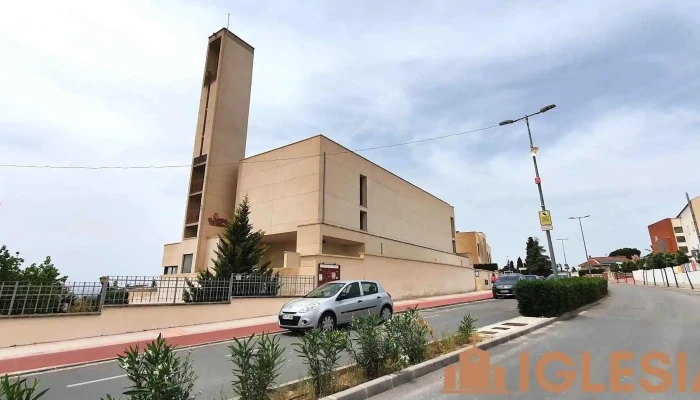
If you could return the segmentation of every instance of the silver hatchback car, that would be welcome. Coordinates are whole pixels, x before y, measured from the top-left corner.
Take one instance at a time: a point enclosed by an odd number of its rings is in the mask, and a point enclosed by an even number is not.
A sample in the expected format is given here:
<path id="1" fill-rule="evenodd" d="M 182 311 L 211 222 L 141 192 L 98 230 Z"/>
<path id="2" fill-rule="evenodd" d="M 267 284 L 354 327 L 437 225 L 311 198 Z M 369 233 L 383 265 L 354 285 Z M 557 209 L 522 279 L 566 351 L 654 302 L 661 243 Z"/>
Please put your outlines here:
<path id="1" fill-rule="evenodd" d="M 278 323 L 281 328 L 292 330 L 302 330 L 317 327 L 324 330 L 333 330 L 339 325 L 348 324 L 355 318 L 365 315 L 375 314 L 381 316 L 385 320 L 391 319 L 393 312 L 393 302 L 389 293 L 376 281 L 364 280 L 340 280 L 323 284 L 302 298 L 294 300 L 284 305 L 279 312 Z"/>

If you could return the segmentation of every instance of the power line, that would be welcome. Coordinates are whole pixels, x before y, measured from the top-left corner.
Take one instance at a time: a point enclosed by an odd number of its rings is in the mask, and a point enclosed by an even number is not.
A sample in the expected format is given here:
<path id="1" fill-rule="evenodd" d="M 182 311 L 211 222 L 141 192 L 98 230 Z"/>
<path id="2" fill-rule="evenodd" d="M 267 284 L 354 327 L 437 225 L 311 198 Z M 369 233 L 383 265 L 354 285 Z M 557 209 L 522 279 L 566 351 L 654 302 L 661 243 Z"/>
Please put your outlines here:
<path id="1" fill-rule="evenodd" d="M 19 164 L 0 164 L 0 168 L 50 169 L 104 170 L 156 169 L 189 168 L 192 164 L 153 165 L 149 165 L 137 166 L 133 165 L 121 166 L 83 166 L 85 165 L 73 166 L 45 165 Z M 486 127 L 451 134 L 410 141 L 378 146 L 354 150 L 350 150 L 332 153 L 327 153 L 327 155 L 333 155 L 362 152 L 374 150 L 408 145 L 443 139 L 491 129 L 498 127 L 498 124 Z M 234 162 L 211 164 L 209 166 L 224 165 L 230 165 L 246 163 L 256 163 L 305 159 L 322 156 L 319 154 L 313 155 L 287 158 L 280 158 L 272 160 L 245 160 L 238 162 Z"/>

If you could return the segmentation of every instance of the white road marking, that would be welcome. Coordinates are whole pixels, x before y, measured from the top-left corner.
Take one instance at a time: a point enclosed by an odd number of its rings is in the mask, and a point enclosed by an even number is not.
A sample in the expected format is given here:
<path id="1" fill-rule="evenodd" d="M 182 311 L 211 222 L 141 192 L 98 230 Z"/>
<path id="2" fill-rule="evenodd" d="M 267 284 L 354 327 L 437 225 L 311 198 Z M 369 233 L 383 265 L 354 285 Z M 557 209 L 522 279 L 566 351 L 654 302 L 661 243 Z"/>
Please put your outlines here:
<path id="1" fill-rule="evenodd" d="M 124 377 L 126 377 L 126 374 L 122 374 L 124 375 L 121 375 L 110 377 L 89 381 L 79 383 L 68 385 L 65 387 L 69 388 L 86 385 L 94 383 L 96 383 L 109 380 L 118 379 Z"/>
<path id="2" fill-rule="evenodd" d="M 441 314 L 437 314 L 435 315 L 431 315 L 423 317 L 425 319 L 437 317 L 441 316 Z"/>

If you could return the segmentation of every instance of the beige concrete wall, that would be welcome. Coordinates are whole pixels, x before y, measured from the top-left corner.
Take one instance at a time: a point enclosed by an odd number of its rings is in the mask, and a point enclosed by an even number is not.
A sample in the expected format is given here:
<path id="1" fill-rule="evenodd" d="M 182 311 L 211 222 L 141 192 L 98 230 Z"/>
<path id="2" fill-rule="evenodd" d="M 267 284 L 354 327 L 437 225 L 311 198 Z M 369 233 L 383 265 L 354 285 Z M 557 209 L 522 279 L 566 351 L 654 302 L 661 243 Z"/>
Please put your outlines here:
<path id="1" fill-rule="evenodd" d="M 319 156 L 320 138 L 316 137 L 248 158 L 241 164 L 237 194 L 237 203 L 247 195 L 251 206 L 250 220 L 255 229 L 261 229 L 267 234 L 276 234 L 296 231 L 298 226 L 319 221 L 319 204 L 321 185 L 320 164 L 321 160 Z"/>
<path id="2" fill-rule="evenodd" d="M 208 114 L 213 116 L 211 123 L 207 122 L 207 128 L 209 132 L 205 132 L 205 142 L 208 134 L 210 148 L 206 149 L 208 154 L 198 235 L 199 239 L 198 253 L 207 252 L 207 239 L 222 233 L 224 228 L 211 225 L 207 220 L 217 214 L 221 218 L 231 219 L 236 206 L 236 188 L 239 172 L 239 161 L 245 157 L 253 65 L 253 49 L 232 34 L 224 31 L 221 33 L 222 43 L 219 61 L 219 68 L 214 95 L 210 97 Z M 208 258 L 200 258 L 195 262 L 198 270 L 207 268 Z"/>
<path id="3" fill-rule="evenodd" d="M 360 210 L 367 211 L 367 232 L 371 234 L 447 252 L 453 252 L 452 241 L 452 227 L 450 218 L 454 218 L 454 210 L 452 206 L 373 163 L 322 136 L 321 151 L 327 153 L 325 172 L 325 223 L 351 229 L 360 229 Z M 360 175 L 367 177 L 367 207 L 360 206 Z"/>
<path id="4" fill-rule="evenodd" d="M 492 288 L 491 281 L 490 283 L 492 273 L 498 277 L 500 273 L 491 271 L 479 270 L 475 270 L 475 274 L 476 290 L 489 290 Z M 476 276 L 477 272 L 479 276 Z"/>
<path id="5" fill-rule="evenodd" d="M 284 303 L 288 302 L 291 298 L 242 298 L 233 300 L 231 304 L 220 304 L 133 306 L 118 307 L 106 306 L 101 314 L 67 316 L 8 318 L 1 321 L 3 333 L 0 337 L 0 348 L 5 347 L 57 341 L 151 330 L 264 316 L 276 314 Z"/>
<path id="6" fill-rule="evenodd" d="M 320 225 L 320 232 L 321 236 L 338 238 L 359 243 L 364 243 L 364 253 L 367 254 L 429 262 L 434 262 L 459 266 L 468 267 L 472 266 L 472 261 L 468 258 L 449 252 L 440 251 L 414 245 L 360 231 L 328 225 Z M 333 250 L 332 246 L 324 245 L 324 250 L 328 249 Z M 341 255 L 351 255 L 349 254 L 338 254 Z"/>
<path id="7" fill-rule="evenodd" d="M 271 268 L 280 268 L 284 267 L 284 260 L 286 252 L 295 252 L 296 248 L 296 242 L 277 242 L 265 244 L 269 247 L 262 260 L 263 263 L 271 260 Z"/>
<path id="8" fill-rule="evenodd" d="M 310 269 L 317 268 L 319 263 L 332 263 L 340 265 L 340 271 L 341 279 L 367 279 L 379 281 L 392 296 L 396 300 L 418 297 L 470 292 L 476 290 L 474 271 L 471 267 L 460 267 L 452 265 L 370 255 L 366 255 L 361 258 L 326 255 L 302 256 L 302 266 Z"/>
<path id="9" fill-rule="evenodd" d="M 178 274 L 182 272 L 182 258 L 184 254 L 194 254 L 193 263 L 193 273 L 195 262 L 197 257 L 196 253 L 198 240 L 195 238 L 183 240 L 182 242 L 167 244 L 164 247 L 162 263 L 162 267 L 169 266 L 178 266 Z M 144 275 L 148 275 L 154 273 L 150 271 L 144 272 Z M 160 269 L 159 274 L 163 274 L 163 269 Z"/>

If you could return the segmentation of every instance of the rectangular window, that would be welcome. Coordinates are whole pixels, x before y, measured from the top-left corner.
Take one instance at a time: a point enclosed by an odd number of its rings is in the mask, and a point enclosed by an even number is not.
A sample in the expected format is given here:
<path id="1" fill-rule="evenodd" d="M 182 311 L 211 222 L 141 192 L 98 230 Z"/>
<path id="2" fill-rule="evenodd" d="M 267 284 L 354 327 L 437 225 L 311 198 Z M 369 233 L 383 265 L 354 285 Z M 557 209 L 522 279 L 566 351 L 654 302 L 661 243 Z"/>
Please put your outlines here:
<path id="1" fill-rule="evenodd" d="M 454 218 L 452 217 L 450 217 L 450 223 L 452 235 L 452 238 L 455 238 L 455 227 Z"/>
<path id="2" fill-rule="evenodd" d="M 683 254 L 688 253 L 688 247 L 684 246 L 679 246 L 679 252 L 683 253 L 685 253 Z"/>
<path id="3" fill-rule="evenodd" d="M 685 237 L 683 236 L 676 236 L 676 238 L 677 242 L 681 243 L 685 243 L 686 241 Z"/>
<path id="4" fill-rule="evenodd" d="M 192 268 L 193 254 L 184 254 L 183 257 L 182 268 L 182 272 L 183 274 L 190 273 L 192 272 Z"/>
<path id="5" fill-rule="evenodd" d="M 681 227 L 674 227 L 674 232 L 677 233 L 683 233 L 683 228 Z"/>
<path id="6" fill-rule="evenodd" d="M 456 253 L 456 243 L 453 239 L 452 243 L 453 253 Z"/>
<path id="7" fill-rule="evenodd" d="M 165 269 L 164 270 L 163 274 L 165 275 L 172 274 L 176 274 L 177 272 L 177 266 L 167 266 L 163 268 Z"/>
<path id="8" fill-rule="evenodd" d="M 367 231 L 367 212 L 363 211 L 360 211 L 360 230 L 365 231 Z"/>
<path id="9" fill-rule="evenodd" d="M 481 254 L 481 247 L 479 243 L 477 243 L 477 254 L 480 258 Z"/>
<path id="10" fill-rule="evenodd" d="M 364 175 L 360 175 L 360 205 L 366 207 L 367 207 L 367 179 Z"/>

